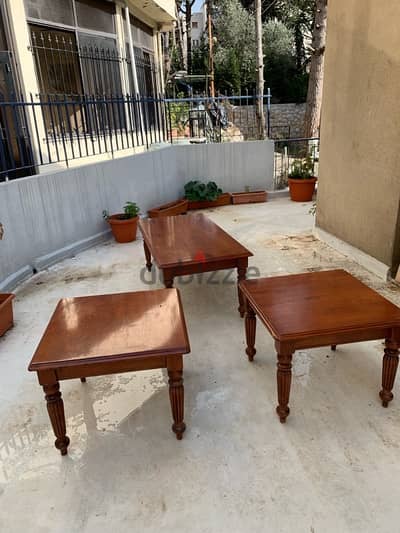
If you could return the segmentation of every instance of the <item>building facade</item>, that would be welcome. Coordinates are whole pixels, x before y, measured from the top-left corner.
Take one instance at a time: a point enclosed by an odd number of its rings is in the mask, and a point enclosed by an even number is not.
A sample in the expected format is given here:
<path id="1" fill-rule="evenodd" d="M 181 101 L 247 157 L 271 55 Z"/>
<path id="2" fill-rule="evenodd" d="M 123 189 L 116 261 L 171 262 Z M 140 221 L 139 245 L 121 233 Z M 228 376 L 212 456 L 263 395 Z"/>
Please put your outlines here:
<path id="1" fill-rule="evenodd" d="M 7 159 L 17 158 L 14 165 L 20 169 L 36 159 L 49 159 L 57 146 L 57 135 L 68 134 L 73 145 L 72 135 L 94 135 L 101 136 L 106 128 L 115 132 L 128 127 L 127 104 L 124 96 L 139 98 L 154 98 L 162 94 L 164 89 L 161 42 L 161 32 L 170 30 L 175 19 L 173 0 L 129 0 L 125 2 L 100 0 L 6 0 L 1 4 L 0 21 L 0 98 L 2 102 L 22 101 L 39 106 L 2 107 L 0 117 L 4 143 L 0 147 L 0 162 L 7 167 Z M 136 122 L 155 121 L 150 107 L 137 110 Z M 49 134 L 54 137 L 51 151 L 48 142 L 45 149 L 35 146 L 42 139 L 48 140 Z M 103 110 L 97 105 L 102 98 Z M 114 99 L 110 108 L 107 99 Z"/>
<path id="2" fill-rule="evenodd" d="M 329 3 L 323 105 L 322 109 L 319 178 L 316 225 L 321 237 L 347 253 L 356 250 L 360 259 L 370 268 L 385 275 L 388 271 L 394 278 L 400 266 L 400 203 L 399 150 L 400 132 L 399 128 L 400 108 L 399 94 L 400 72 L 399 50 L 400 46 L 400 33 L 397 28 L 400 17 L 400 3 L 396 0 L 388 0 L 382 3 L 371 0 L 336 0 Z M 347 246 L 340 248 L 344 242 Z"/>

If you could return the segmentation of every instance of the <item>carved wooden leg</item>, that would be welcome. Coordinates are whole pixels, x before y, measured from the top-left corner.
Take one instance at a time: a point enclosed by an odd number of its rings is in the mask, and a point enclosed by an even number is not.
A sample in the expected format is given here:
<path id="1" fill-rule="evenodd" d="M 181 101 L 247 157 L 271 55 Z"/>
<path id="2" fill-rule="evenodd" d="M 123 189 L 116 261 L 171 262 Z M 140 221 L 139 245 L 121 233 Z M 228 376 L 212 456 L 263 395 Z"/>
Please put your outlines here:
<path id="1" fill-rule="evenodd" d="M 47 408 L 50 419 L 55 436 L 56 436 L 55 447 L 61 451 L 61 455 L 66 455 L 68 446 L 70 441 L 66 433 L 66 428 L 63 401 L 61 397 L 61 393 L 59 390 L 59 383 L 55 383 L 50 385 L 43 385 L 45 396 L 47 403 Z"/>
<path id="2" fill-rule="evenodd" d="M 337 345 L 333 344 L 335 345 L 331 345 L 331 349 L 332 351 L 336 351 Z"/>
<path id="3" fill-rule="evenodd" d="M 277 365 L 277 377 L 278 399 L 278 404 L 276 411 L 280 419 L 280 423 L 285 423 L 286 419 L 290 412 L 289 406 L 288 405 L 290 396 L 292 359 L 293 351 L 290 349 L 277 345 L 277 356 L 278 360 Z"/>
<path id="4" fill-rule="evenodd" d="M 394 339 L 386 339 L 385 344 L 386 346 L 384 352 L 382 374 L 382 389 L 380 392 L 380 398 L 381 398 L 383 407 L 388 407 L 389 402 L 393 399 L 393 395 L 392 391 L 399 362 L 399 342 Z"/>
<path id="5" fill-rule="evenodd" d="M 172 288 L 173 286 L 174 279 L 174 275 L 169 271 L 165 269 L 163 271 L 163 276 L 164 286 L 167 288 Z"/>
<path id="6" fill-rule="evenodd" d="M 176 434 L 176 439 L 181 440 L 186 427 L 184 420 L 184 390 L 182 373 L 183 375 L 183 369 L 182 356 L 169 357 L 167 361 L 167 365 L 169 380 L 169 392 L 172 414 L 174 422 L 172 426 L 172 430 Z"/>
<path id="7" fill-rule="evenodd" d="M 245 304 L 243 295 L 239 287 L 239 282 L 246 279 L 247 265 L 247 258 L 246 260 L 246 264 L 244 265 L 239 264 L 237 271 L 238 294 L 238 298 L 239 302 L 238 310 L 240 314 L 241 317 L 243 317 L 245 313 Z"/>
<path id="8" fill-rule="evenodd" d="M 151 255 L 150 251 L 145 241 L 143 241 L 144 247 L 145 256 L 146 260 L 146 266 L 148 271 L 150 272 L 152 268 Z"/>
<path id="9" fill-rule="evenodd" d="M 83 384 L 84 383 L 86 382 L 86 378 L 85 377 L 81 377 L 80 380 Z"/>
<path id="10" fill-rule="evenodd" d="M 256 325 L 256 316 L 253 309 L 250 305 L 248 301 L 246 303 L 246 314 L 245 321 L 246 341 L 247 345 L 246 349 L 246 353 L 248 356 L 249 361 L 253 361 L 254 357 L 256 353 L 255 345 Z"/>

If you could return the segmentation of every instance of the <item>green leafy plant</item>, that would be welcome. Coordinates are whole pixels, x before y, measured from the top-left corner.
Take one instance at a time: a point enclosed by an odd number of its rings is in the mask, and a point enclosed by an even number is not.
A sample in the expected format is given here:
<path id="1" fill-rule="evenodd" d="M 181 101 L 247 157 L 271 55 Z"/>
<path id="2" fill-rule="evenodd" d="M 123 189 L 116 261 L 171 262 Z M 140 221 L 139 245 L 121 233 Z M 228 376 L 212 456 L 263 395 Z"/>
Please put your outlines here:
<path id="1" fill-rule="evenodd" d="M 184 197 L 190 201 L 213 201 L 217 199 L 222 193 L 222 189 L 218 187 L 216 183 L 211 181 L 206 184 L 198 180 L 192 180 L 185 184 L 184 189 Z"/>
<path id="2" fill-rule="evenodd" d="M 140 209 L 137 205 L 136 203 L 128 201 L 125 205 L 123 209 L 124 213 L 119 215 L 117 219 L 124 220 L 130 219 L 134 218 L 139 215 L 140 211 Z M 103 210 L 103 218 L 107 220 L 110 216 L 107 210 Z"/>
<path id="3" fill-rule="evenodd" d="M 314 177 L 314 161 L 311 155 L 309 155 L 302 159 L 295 160 L 292 166 L 292 168 L 289 174 L 289 178 L 294 179 L 308 179 Z"/>

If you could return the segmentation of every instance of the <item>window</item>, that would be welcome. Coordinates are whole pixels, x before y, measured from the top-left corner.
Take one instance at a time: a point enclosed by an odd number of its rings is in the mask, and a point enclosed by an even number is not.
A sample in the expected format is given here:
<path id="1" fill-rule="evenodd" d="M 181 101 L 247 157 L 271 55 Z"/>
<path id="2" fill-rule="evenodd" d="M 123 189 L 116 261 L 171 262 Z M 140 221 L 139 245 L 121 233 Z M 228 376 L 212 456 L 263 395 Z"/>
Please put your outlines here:
<path id="1" fill-rule="evenodd" d="M 82 86 L 79 65 L 79 60 L 76 39 L 74 32 L 66 31 L 43 27 L 35 25 L 30 25 L 32 47 L 40 91 L 47 94 L 82 94 Z"/>
<path id="2" fill-rule="evenodd" d="M 79 27 L 108 33 L 115 33 L 114 22 L 115 6 L 113 3 L 90 0 L 75 0 L 77 20 L 77 24 Z"/>
<path id="3" fill-rule="evenodd" d="M 69 25 L 74 25 L 74 20 L 72 2 L 71 0 L 25 0 L 25 5 L 28 18 L 40 19 L 46 21 Z"/>
<path id="4" fill-rule="evenodd" d="M 192 23 L 192 27 L 193 29 L 197 29 L 198 27 L 198 23 L 197 21 L 193 21 Z"/>

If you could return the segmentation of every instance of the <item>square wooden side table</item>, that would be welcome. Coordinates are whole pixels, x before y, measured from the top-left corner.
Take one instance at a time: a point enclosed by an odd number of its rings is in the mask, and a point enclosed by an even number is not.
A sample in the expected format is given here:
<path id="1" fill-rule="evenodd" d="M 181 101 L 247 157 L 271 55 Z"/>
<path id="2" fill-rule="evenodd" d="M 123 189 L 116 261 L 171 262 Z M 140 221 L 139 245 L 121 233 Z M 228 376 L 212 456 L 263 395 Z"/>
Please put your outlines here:
<path id="1" fill-rule="evenodd" d="M 277 353 L 277 377 L 278 399 L 277 413 L 281 422 L 285 422 L 290 411 L 288 407 L 291 383 L 292 356 L 295 350 L 332 345 L 332 350 L 339 344 L 380 339 L 385 339 L 385 346 L 383 361 L 381 400 L 385 408 L 393 398 L 392 392 L 399 360 L 400 336 L 400 309 L 373 290 L 343 270 L 332 270 L 319 272 L 242 281 L 239 286 L 245 298 L 246 314 L 245 324 L 247 345 L 246 352 L 251 362 L 255 354 L 256 315 L 262 321 L 274 339 Z"/>
<path id="2" fill-rule="evenodd" d="M 64 299 L 59 302 L 53 315 L 30 363 L 29 371 L 37 371 L 39 382 L 44 388 L 50 420 L 56 437 L 55 445 L 65 456 L 69 443 L 69 439 L 66 434 L 64 407 L 59 385 L 59 380 L 79 378 L 85 382 L 86 377 L 167 367 L 169 379 L 169 393 L 173 419 L 172 429 L 180 441 L 185 430 L 184 417 L 183 354 L 187 354 L 190 350 L 184 315 L 178 290 L 174 289 L 159 290 L 81 297 Z"/>
<path id="3" fill-rule="evenodd" d="M 234 268 L 237 269 L 237 278 L 238 282 L 245 279 L 248 266 L 248 260 L 253 254 L 216 224 L 201 213 L 149 219 L 140 219 L 139 226 L 143 236 L 147 270 L 151 271 L 152 265 L 152 256 L 163 275 L 164 285 L 168 288 L 173 287 L 174 277 Z M 238 290 L 239 305 L 238 310 L 241 316 L 244 317 L 244 307 L 240 291 Z"/>

